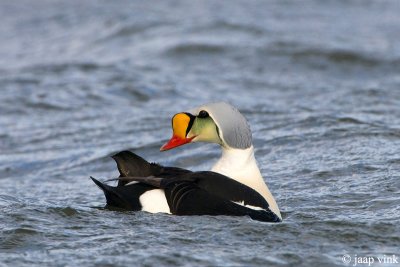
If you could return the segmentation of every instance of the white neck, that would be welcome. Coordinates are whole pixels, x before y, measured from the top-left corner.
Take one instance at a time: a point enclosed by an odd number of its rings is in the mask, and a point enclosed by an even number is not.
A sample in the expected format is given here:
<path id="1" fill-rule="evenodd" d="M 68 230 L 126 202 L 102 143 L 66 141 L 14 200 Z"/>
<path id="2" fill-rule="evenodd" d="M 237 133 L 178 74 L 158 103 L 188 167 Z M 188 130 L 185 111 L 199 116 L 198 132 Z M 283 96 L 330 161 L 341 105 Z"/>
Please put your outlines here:
<path id="1" fill-rule="evenodd" d="M 255 190 L 263 196 L 268 203 L 271 210 L 281 218 L 281 215 L 277 204 L 274 198 L 270 192 L 265 182 L 262 177 L 256 162 L 254 155 L 254 150 L 252 145 L 250 148 L 244 149 L 238 149 L 228 148 L 222 147 L 222 156 L 212 168 L 211 171 L 213 171 L 222 174 L 250 187 Z"/>

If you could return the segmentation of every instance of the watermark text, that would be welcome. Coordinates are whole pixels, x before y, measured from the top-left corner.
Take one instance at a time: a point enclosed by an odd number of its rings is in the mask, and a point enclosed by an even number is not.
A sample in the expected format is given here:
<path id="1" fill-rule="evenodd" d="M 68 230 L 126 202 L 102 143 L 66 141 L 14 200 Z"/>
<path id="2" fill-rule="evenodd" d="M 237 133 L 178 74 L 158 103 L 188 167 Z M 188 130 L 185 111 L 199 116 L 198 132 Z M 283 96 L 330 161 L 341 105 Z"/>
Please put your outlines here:
<path id="1" fill-rule="evenodd" d="M 382 264 L 389 265 L 387 264 L 399 265 L 400 267 L 400 261 L 398 256 L 393 254 L 391 255 L 382 255 L 378 256 L 366 255 L 360 255 L 354 254 L 352 255 L 346 254 L 342 256 L 342 262 L 350 266 L 368 266 Z"/>

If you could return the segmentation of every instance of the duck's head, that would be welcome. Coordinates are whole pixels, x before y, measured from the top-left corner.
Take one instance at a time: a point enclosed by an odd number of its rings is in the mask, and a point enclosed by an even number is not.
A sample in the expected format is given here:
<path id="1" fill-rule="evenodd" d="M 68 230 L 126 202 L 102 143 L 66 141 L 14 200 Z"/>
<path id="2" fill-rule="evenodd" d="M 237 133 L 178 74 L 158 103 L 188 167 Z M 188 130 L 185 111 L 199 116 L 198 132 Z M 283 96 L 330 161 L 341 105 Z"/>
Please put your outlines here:
<path id="1" fill-rule="evenodd" d="M 192 142 L 207 142 L 216 143 L 226 148 L 246 149 L 252 145 L 252 138 L 250 128 L 244 116 L 235 108 L 229 104 L 221 102 L 204 105 L 187 112 L 178 113 L 173 116 L 172 121 L 173 137 L 159 149 L 162 151 L 168 150 Z"/>

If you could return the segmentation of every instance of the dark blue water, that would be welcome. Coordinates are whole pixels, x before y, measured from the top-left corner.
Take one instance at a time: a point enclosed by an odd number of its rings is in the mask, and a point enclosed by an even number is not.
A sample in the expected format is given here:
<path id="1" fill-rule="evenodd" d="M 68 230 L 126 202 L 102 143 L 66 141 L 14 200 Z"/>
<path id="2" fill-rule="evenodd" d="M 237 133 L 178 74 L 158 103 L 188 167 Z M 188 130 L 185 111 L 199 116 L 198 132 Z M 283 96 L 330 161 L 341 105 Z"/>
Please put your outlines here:
<path id="1" fill-rule="evenodd" d="M 25 1 L 1 1 L 0 13 L 0 266 L 137 266 L 343 266 L 342 255 L 375 257 L 375 266 L 398 266 L 394 264 L 379 264 L 377 257 L 400 254 L 400 1 L 217 1 Z M 103 179 L 117 176 L 116 166 L 109 156 L 121 150 L 130 149 L 151 161 L 197 170 L 209 169 L 219 155 L 219 146 L 208 144 L 190 145 L 160 154 L 159 148 L 170 136 L 170 116 L 209 101 L 229 101 L 239 108 L 250 122 L 259 166 L 282 211 L 284 223 L 268 224 L 244 218 L 199 216 L 183 217 L 106 210 L 104 195 L 89 179 L 90 175 Z"/>

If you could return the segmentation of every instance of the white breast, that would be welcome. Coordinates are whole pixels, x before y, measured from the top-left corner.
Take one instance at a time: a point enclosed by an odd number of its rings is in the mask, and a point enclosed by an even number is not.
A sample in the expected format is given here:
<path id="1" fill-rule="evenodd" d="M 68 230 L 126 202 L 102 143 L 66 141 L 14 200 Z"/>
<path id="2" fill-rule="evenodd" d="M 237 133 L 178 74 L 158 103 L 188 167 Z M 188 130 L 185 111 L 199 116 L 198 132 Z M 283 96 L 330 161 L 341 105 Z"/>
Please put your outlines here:
<path id="1" fill-rule="evenodd" d="M 281 218 L 280 211 L 276 202 L 274 198 L 270 192 L 260 172 L 255 159 L 253 145 L 249 149 L 239 149 L 223 148 L 221 157 L 211 170 L 212 171 L 220 173 L 250 187 L 255 190 L 263 196 L 268 203 L 272 211 Z"/>

